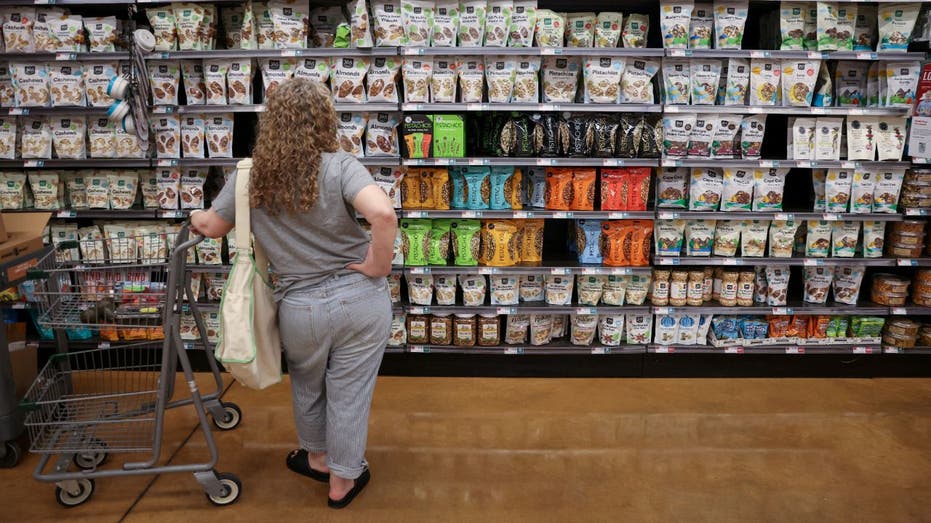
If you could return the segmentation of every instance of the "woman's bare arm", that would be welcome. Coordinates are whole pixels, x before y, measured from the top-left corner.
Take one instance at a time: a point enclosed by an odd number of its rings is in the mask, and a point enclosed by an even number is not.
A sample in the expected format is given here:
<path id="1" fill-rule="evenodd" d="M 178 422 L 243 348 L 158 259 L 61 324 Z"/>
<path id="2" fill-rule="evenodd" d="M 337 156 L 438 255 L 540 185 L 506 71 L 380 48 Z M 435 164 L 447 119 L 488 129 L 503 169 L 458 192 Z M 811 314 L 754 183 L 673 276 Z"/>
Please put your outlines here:
<path id="1" fill-rule="evenodd" d="M 356 196 L 352 203 L 356 211 L 362 215 L 371 226 L 372 240 L 365 261 L 359 264 L 351 264 L 346 268 L 357 271 L 372 277 L 382 277 L 390 274 L 394 248 L 394 243 L 397 232 L 397 216 L 391 201 L 381 188 L 374 184 L 364 187 Z"/>
<path id="2" fill-rule="evenodd" d="M 210 238 L 219 238 L 224 236 L 232 230 L 235 224 L 228 222 L 212 209 L 205 211 L 192 211 L 190 218 L 192 232 L 199 235 Z"/>

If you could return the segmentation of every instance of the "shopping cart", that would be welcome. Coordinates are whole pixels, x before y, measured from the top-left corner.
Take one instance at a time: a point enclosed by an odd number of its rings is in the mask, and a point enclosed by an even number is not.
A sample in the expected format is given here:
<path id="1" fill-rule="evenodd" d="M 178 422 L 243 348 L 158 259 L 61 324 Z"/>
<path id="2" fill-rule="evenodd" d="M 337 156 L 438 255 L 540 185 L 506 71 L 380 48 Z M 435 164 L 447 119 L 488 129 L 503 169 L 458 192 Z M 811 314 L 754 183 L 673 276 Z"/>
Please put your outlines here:
<path id="1" fill-rule="evenodd" d="M 191 279 L 186 270 L 187 251 L 203 239 L 190 237 L 187 225 L 173 239 L 160 232 L 134 237 L 83 238 L 78 242 L 63 242 L 28 275 L 34 281 L 39 325 L 53 329 L 61 350 L 49 359 L 22 402 L 31 443 L 30 451 L 42 455 L 33 477 L 41 481 L 56 482 L 56 500 L 66 507 L 78 506 L 92 497 L 96 478 L 181 472 L 193 473 L 212 504 L 223 506 L 235 502 L 243 489 L 236 475 L 214 471 L 219 455 L 207 414 L 219 430 L 233 430 L 242 419 L 238 405 L 220 400 L 224 382 L 211 350 L 205 350 L 217 389 L 208 395 L 200 392 L 180 334 L 180 317 L 183 305 L 191 308 L 204 348 L 209 347 L 201 314 L 191 291 Z M 193 405 L 207 442 L 209 461 L 195 464 L 160 464 L 165 414 L 166 409 Z M 115 340 L 88 351 L 67 352 L 66 329 L 96 329 L 101 339 Z M 176 366 L 179 361 L 192 397 L 173 400 Z M 119 468 L 101 468 L 109 454 L 143 453 L 137 462 L 128 460 Z M 68 471 L 72 464 L 79 470 Z"/>

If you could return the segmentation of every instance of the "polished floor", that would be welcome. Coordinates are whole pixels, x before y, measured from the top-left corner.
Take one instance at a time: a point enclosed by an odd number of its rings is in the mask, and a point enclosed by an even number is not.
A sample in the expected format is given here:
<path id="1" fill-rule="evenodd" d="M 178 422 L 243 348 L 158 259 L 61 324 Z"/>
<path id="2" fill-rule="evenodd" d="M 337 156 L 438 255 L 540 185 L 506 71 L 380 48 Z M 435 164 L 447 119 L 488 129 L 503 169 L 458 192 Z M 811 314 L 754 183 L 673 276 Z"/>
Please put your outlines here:
<path id="1" fill-rule="evenodd" d="M 868 380 L 732 379 L 728 380 L 542 379 L 438 379 L 386 377 L 379 380 L 371 422 L 369 454 L 374 481 L 349 509 L 339 512 L 325 508 L 326 487 L 295 476 L 283 467 L 284 455 L 295 445 L 288 387 L 282 386 L 260 393 L 232 385 L 225 397 L 243 407 L 244 421 L 238 430 L 217 434 L 221 452 L 220 470 L 238 473 L 244 484 L 243 498 L 234 506 L 219 509 L 209 504 L 190 475 L 99 480 L 93 500 L 79 508 L 61 509 L 53 499 L 53 487 L 30 480 L 34 456 L 13 470 L 0 470 L 0 521 L 198 522 L 331 521 L 444 522 L 448 521 L 787 522 L 931 522 L 931 380 L 880 379 Z M 204 459 L 204 442 L 189 411 L 170 412 L 165 451 L 173 463 Z"/>

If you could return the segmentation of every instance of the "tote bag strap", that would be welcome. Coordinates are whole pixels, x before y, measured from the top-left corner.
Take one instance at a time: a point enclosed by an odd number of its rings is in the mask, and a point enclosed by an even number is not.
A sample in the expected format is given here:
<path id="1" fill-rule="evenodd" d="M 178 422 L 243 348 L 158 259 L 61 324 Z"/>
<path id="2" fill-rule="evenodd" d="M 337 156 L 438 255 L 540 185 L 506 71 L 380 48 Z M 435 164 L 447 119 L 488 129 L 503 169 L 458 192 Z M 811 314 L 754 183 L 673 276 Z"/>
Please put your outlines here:
<path id="1" fill-rule="evenodd" d="M 251 224 L 249 190 L 249 184 L 251 175 L 252 163 L 251 157 L 240 161 L 237 165 L 237 171 L 235 191 L 235 233 L 237 254 L 242 253 L 249 255 L 254 255 L 255 267 L 264 280 L 268 283 L 268 260 L 264 250 L 256 241 L 253 245 L 251 234 Z"/>

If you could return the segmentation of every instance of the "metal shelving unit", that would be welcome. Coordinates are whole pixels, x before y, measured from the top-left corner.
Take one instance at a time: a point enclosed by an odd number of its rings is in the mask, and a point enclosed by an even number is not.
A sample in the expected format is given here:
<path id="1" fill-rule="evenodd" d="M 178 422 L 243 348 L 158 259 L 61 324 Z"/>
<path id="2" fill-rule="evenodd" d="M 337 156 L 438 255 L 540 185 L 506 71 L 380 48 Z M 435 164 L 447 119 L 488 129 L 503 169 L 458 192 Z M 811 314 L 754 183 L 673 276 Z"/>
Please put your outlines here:
<path id="1" fill-rule="evenodd" d="M 171 59 L 225 59 L 248 58 L 278 58 L 311 57 L 327 58 L 340 57 L 369 56 L 397 56 L 398 52 L 396 47 L 377 47 L 373 48 L 310 48 L 249 50 L 241 49 L 221 49 L 197 51 L 157 51 L 145 56 L 148 60 Z"/>
<path id="2" fill-rule="evenodd" d="M 572 262 L 568 262 L 556 264 L 544 262 L 544 265 L 520 265 L 508 267 L 455 266 L 403 267 L 403 273 L 412 275 L 423 274 L 457 275 L 462 274 L 480 274 L 484 275 L 501 274 L 539 274 L 562 275 L 617 275 L 650 274 L 652 267 L 623 267 L 585 266 Z"/>
<path id="3" fill-rule="evenodd" d="M 721 105 L 673 105 L 667 104 L 662 106 L 663 113 L 738 114 L 774 114 L 816 116 L 851 116 L 855 115 L 878 116 L 892 115 L 897 116 L 908 116 L 908 108 L 896 108 L 874 107 L 863 108 L 859 107 L 807 107 L 773 106 Z"/>
<path id="4" fill-rule="evenodd" d="M 679 159 L 671 158 L 664 158 L 661 163 L 663 167 L 694 167 L 773 168 L 833 168 L 854 169 L 863 167 L 886 168 L 908 168 L 912 163 L 905 161 L 854 161 L 802 160 L 764 159 L 758 160 L 742 159 L 706 158 L 708 159 L 688 158 Z"/>
<path id="5" fill-rule="evenodd" d="M 654 219 L 656 215 L 653 211 L 556 211 L 532 209 L 511 211 L 503 210 L 400 210 L 399 215 L 403 218 L 461 218 L 465 219 L 474 218 L 503 219 L 609 219 Z"/>
<path id="6" fill-rule="evenodd" d="M 664 56 L 664 49 L 658 48 L 593 48 L 571 47 L 401 47 L 396 51 L 403 56 L 493 56 L 497 55 L 520 56 L 567 56 L 590 57 L 647 57 L 656 58 Z"/>
<path id="7" fill-rule="evenodd" d="M 36 159 L 0 160 L 0 168 L 24 169 L 43 168 L 98 168 L 107 169 L 130 168 L 143 168 L 152 166 L 152 159 L 106 159 L 88 158 L 86 159 Z"/>
<path id="8" fill-rule="evenodd" d="M 631 345 L 609 346 L 600 345 L 582 346 L 576 346 L 565 344 L 553 344 L 541 346 L 526 345 L 514 346 L 505 345 L 464 347 L 458 346 L 432 345 L 421 345 L 408 345 L 405 352 L 414 353 L 482 354 L 529 355 L 577 355 L 588 354 L 597 355 L 620 354 L 644 354 L 646 347 L 642 345 Z"/>
<path id="9" fill-rule="evenodd" d="M 903 214 L 883 213 L 871 213 L 867 214 L 849 213 L 837 213 L 794 211 L 781 212 L 709 211 L 663 210 L 658 210 L 655 217 L 660 220 L 693 219 L 751 220 L 776 220 L 780 221 L 803 220 L 844 221 L 903 221 Z"/>
<path id="10" fill-rule="evenodd" d="M 746 354 L 775 355 L 779 354 L 788 355 L 840 355 L 844 354 L 861 355 L 881 355 L 882 347 L 877 344 L 848 344 L 826 345 L 787 344 L 777 345 L 760 345 L 719 347 L 696 345 L 662 345 L 652 344 L 647 347 L 647 352 L 655 354 L 723 354 L 742 355 Z"/>
<path id="11" fill-rule="evenodd" d="M 428 306 L 402 306 L 403 311 L 410 314 L 490 314 L 505 315 L 528 314 L 556 314 L 579 315 L 614 314 L 650 314 L 651 308 L 644 306 L 596 306 L 598 307 L 576 305 L 564 306 L 547 305 L 542 303 L 535 304 L 531 303 L 523 303 L 519 305 L 505 306 L 496 305 L 468 306 L 461 305 L 453 306 L 432 305 Z"/>
<path id="12" fill-rule="evenodd" d="M 890 310 L 888 307 L 866 302 L 854 306 L 842 304 L 828 304 L 822 305 L 794 302 L 785 306 L 776 306 L 758 305 L 747 307 L 738 306 L 728 307 L 715 303 L 693 306 L 677 307 L 673 306 L 661 307 L 652 307 L 652 314 L 700 313 L 709 314 L 736 315 L 748 314 L 755 315 L 888 315 Z"/>
<path id="13" fill-rule="evenodd" d="M 635 104 L 557 103 L 402 103 L 400 108 L 404 111 L 415 112 L 439 112 L 448 111 L 452 112 L 499 111 L 507 111 L 564 112 L 625 113 L 659 113 L 663 111 L 663 104 Z"/>
<path id="14" fill-rule="evenodd" d="M 227 113 L 260 113 L 265 111 L 265 104 L 234 104 L 212 105 L 204 104 L 200 105 L 164 105 L 154 106 L 152 110 L 153 114 L 204 114 Z M 360 104 L 344 103 L 338 103 L 334 105 L 338 112 L 395 112 L 399 110 L 399 105 L 392 103 L 364 103 Z"/>
<path id="15" fill-rule="evenodd" d="M 659 165 L 659 160 L 638 158 L 633 159 L 619 158 L 533 158 L 511 157 L 468 157 L 464 158 L 438 158 L 416 159 L 402 159 L 402 165 L 410 166 L 518 166 L 589 167 L 655 167 Z"/>
<path id="16" fill-rule="evenodd" d="M 861 265 L 876 267 L 887 267 L 896 266 L 898 260 L 893 258 L 861 258 L 857 257 L 845 258 L 834 257 L 818 258 L 806 257 L 802 258 L 750 257 L 722 257 L 654 256 L 654 263 L 661 266 L 729 266 L 783 265 L 794 266 L 838 266 Z M 927 261 L 931 266 L 931 258 Z"/>
<path id="17" fill-rule="evenodd" d="M 760 50 L 742 49 L 738 50 L 724 49 L 665 49 L 665 57 L 704 58 L 793 59 L 828 60 L 865 60 L 869 61 L 882 60 L 920 60 L 925 58 L 925 53 L 917 52 L 901 52 L 851 51 L 817 51 L 795 50 Z"/>

